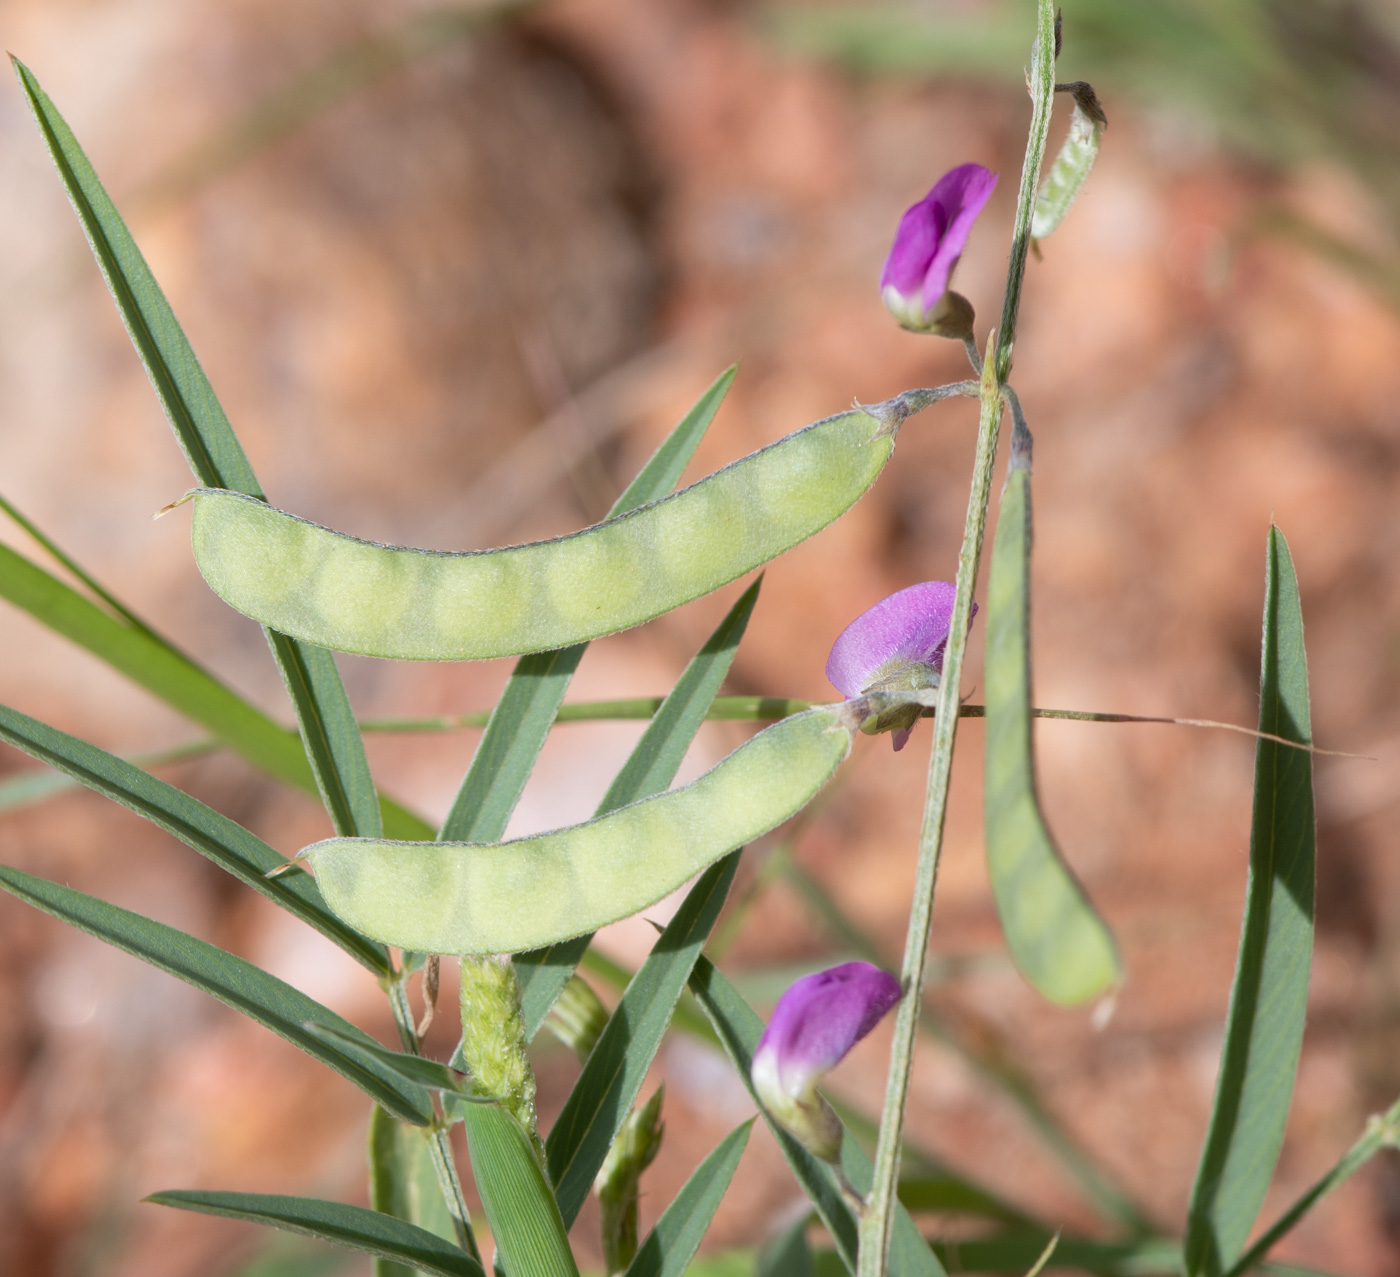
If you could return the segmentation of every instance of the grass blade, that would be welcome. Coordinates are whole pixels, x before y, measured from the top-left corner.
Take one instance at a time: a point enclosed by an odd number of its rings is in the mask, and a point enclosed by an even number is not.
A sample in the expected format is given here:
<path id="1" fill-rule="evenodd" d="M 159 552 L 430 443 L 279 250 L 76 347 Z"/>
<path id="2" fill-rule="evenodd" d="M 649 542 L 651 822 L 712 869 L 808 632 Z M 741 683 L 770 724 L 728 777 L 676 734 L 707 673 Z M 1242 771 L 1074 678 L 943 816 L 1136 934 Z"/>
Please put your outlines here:
<path id="1" fill-rule="evenodd" d="M 9 547 L 0 544 L 0 595 L 52 630 L 79 645 L 192 720 L 201 723 L 235 749 L 279 777 L 314 793 L 314 781 L 297 737 L 261 713 L 187 657 L 144 627 L 139 629 L 112 614 Z"/>
<path id="2" fill-rule="evenodd" d="M 202 485 L 228 488 L 261 498 L 263 494 L 244 452 L 170 306 L 138 248 L 68 126 L 26 65 L 11 60 L 94 256 L 117 305 L 120 315 L 194 474 Z"/>
<path id="3" fill-rule="evenodd" d="M 688 982 L 745 1086 L 753 1093 L 750 1075 L 752 1055 L 764 1028 L 762 1020 L 706 958 L 699 958 Z M 806 1192 L 830 1233 L 845 1266 L 854 1273 L 857 1261 L 858 1221 L 840 1190 L 831 1168 L 808 1152 L 782 1128 L 767 1122 L 798 1182 Z M 895 1206 L 887 1271 L 890 1277 L 944 1277 L 944 1270 L 903 1206 Z M 873 1181 L 872 1162 L 849 1131 L 842 1145 L 842 1170 L 857 1192 L 868 1193 Z"/>
<path id="4" fill-rule="evenodd" d="M 898 1186 L 898 1199 L 911 1212 L 959 1213 L 994 1219 L 1004 1223 L 1025 1224 L 1029 1222 L 1026 1216 L 998 1198 L 950 1171 L 901 1177 Z"/>
<path id="5" fill-rule="evenodd" d="M 566 1228 L 530 1140 L 521 1123 L 497 1104 L 467 1106 L 463 1113 L 470 1158 L 486 1217 L 505 1269 L 511 1277 L 578 1277 L 578 1270 L 569 1246 Z"/>
<path id="6" fill-rule="evenodd" d="M 1368 1121 L 1365 1131 L 1340 1160 L 1289 1207 L 1230 1268 L 1228 1277 L 1237 1277 L 1258 1265 L 1277 1242 L 1290 1231 L 1317 1202 L 1347 1179 L 1384 1148 L 1400 1148 L 1400 1101 L 1382 1115 L 1375 1115 Z"/>
<path id="7" fill-rule="evenodd" d="M 1036 791 L 1031 730 L 1029 569 L 1031 542 L 1029 447 L 1021 451 L 1013 437 L 1012 459 L 998 517 L 988 585 L 986 668 L 986 749 L 984 815 L 988 867 L 1001 925 L 1017 967 L 1042 995 L 1059 1004 L 1077 1004 L 1101 993 L 1118 981 L 1121 968 L 1113 938 L 1060 856 L 1041 813 Z"/>
<path id="8" fill-rule="evenodd" d="M 263 772 L 310 794 L 319 792 L 301 740 L 242 698 L 139 619 L 128 620 L 129 610 L 117 617 L 8 546 L 0 545 L 0 595 L 53 631 L 78 644 L 194 722 L 199 723 Z M 410 840 L 431 838 L 432 830 L 425 822 L 389 800 L 381 799 L 387 835 Z"/>
<path id="9" fill-rule="evenodd" d="M 81 782 L 69 775 L 50 766 L 45 765 L 17 772 L 0 781 L 0 813 L 15 810 L 42 802 L 58 794 L 82 788 Z M 145 771 L 178 762 L 204 757 L 220 748 L 218 741 L 206 738 L 165 749 L 126 757 L 121 759 Z"/>
<path id="10" fill-rule="evenodd" d="M 145 1201 L 184 1210 L 251 1221 L 317 1238 L 387 1259 L 402 1261 L 421 1271 L 443 1277 L 484 1277 L 482 1268 L 463 1251 L 429 1231 L 377 1211 L 341 1203 L 289 1196 L 207 1191 L 168 1191 L 151 1194 Z"/>
<path id="11" fill-rule="evenodd" d="M 758 597 L 762 576 L 746 589 L 689 665 L 654 717 L 600 803 L 597 814 L 602 814 L 664 790 L 670 785 L 731 666 Z"/>
<path id="12" fill-rule="evenodd" d="M 476 1095 L 468 1083 L 464 1083 L 450 1066 L 422 1056 L 392 1050 L 358 1032 L 350 1035 L 331 1027 L 308 1022 L 304 1027 L 312 1035 L 332 1044 L 339 1043 L 354 1047 L 371 1056 L 408 1084 L 448 1093 L 466 1103 L 493 1103 L 495 1099 Z"/>
<path id="13" fill-rule="evenodd" d="M 1301 1048 L 1313 941 L 1315 834 L 1311 755 L 1262 738 L 1257 744 L 1254 801 L 1247 894 L 1216 1095 L 1189 1206 L 1185 1249 L 1187 1273 L 1215 1277 L 1234 1265 L 1255 1222 L 1281 1148 Z M 1287 545 L 1277 527 L 1269 532 L 1262 652 L 1260 731 L 1306 744 L 1311 740 L 1306 660 L 1298 585 Z"/>
<path id="14" fill-rule="evenodd" d="M 564 649 L 521 657 L 494 710 L 438 838 L 445 841 L 490 842 L 500 839 L 553 723 L 569 683 L 587 645 L 581 644 Z M 676 484 L 717 411 L 737 371 L 732 365 L 710 386 L 670 434 L 609 511 L 610 518 L 667 495 Z"/>
<path id="15" fill-rule="evenodd" d="M 762 580 L 761 576 L 744 592 L 690 664 L 654 716 L 594 814 L 601 815 L 668 788 L 728 672 L 751 615 Z M 590 934 L 516 956 L 515 963 L 520 985 L 527 1038 L 536 1033 L 591 942 Z"/>
<path id="16" fill-rule="evenodd" d="M 739 853 L 730 854 L 703 873 L 631 982 L 589 1056 L 579 1078 L 545 1142 L 547 1166 L 563 1218 L 570 1227 L 587 1197 L 619 1126 L 630 1111 L 670 1021 L 673 1010 L 719 914 L 736 871 Z"/>
<path id="17" fill-rule="evenodd" d="M 500 840 L 587 645 L 576 645 L 570 648 L 524 656 L 518 661 L 490 717 L 473 759 L 438 836 L 439 840 L 459 842 L 490 842 Z"/>
<path id="18" fill-rule="evenodd" d="M 1050 1271 L 1067 1268 L 1110 1277 L 1174 1277 L 1181 1272 L 1180 1244 L 1168 1239 L 1159 1238 L 1119 1242 L 1104 1242 L 1062 1236 L 1048 1262 Z M 956 1242 L 934 1242 L 933 1248 L 944 1262 L 968 1272 L 1025 1274 L 1043 1255 L 1054 1233 L 1020 1230 L 987 1238 Z"/>
<path id="19" fill-rule="evenodd" d="M 727 394 L 737 373 L 737 363 L 725 369 L 700 396 L 620 496 L 609 511 L 607 517 L 612 518 L 666 495 L 674 489 Z"/>
<path id="20" fill-rule="evenodd" d="M 384 833 L 377 795 L 369 769 L 361 734 L 332 653 L 325 649 L 305 644 L 264 626 L 264 631 L 296 713 L 304 746 L 325 807 L 337 833 L 344 836 L 379 837 Z"/>
<path id="21" fill-rule="evenodd" d="M 323 1042 L 342 1043 L 372 1057 L 412 1087 L 426 1087 L 432 1091 L 445 1091 L 463 1103 L 497 1103 L 491 1096 L 477 1095 L 449 1064 L 392 1050 L 371 1038 L 367 1040 L 362 1032 L 346 1033 L 328 1026 L 308 1023 L 304 1029 Z"/>
<path id="22" fill-rule="evenodd" d="M 731 1132 L 699 1165 L 644 1240 L 625 1272 L 625 1277 L 683 1277 L 728 1188 L 746 1146 L 753 1122 L 751 1118 Z"/>
<path id="23" fill-rule="evenodd" d="M 1061 1237 L 1046 1267 L 1048 1271 L 1068 1270 L 1089 1273 L 1101 1277 L 1181 1277 L 1180 1243 L 1163 1237 L 1117 1242 Z M 1022 1232 L 1018 1230 L 990 1237 L 958 1241 L 933 1241 L 932 1250 L 955 1271 L 1012 1274 L 1024 1277 L 1043 1253 L 1054 1234 L 1047 1231 Z M 844 1265 L 836 1254 L 825 1250 L 816 1254 L 816 1277 L 845 1277 Z M 1255 1270 L 1264 1277 L 1324 1277 L 1315 1271 L 1288 1266 L 1265 1264 Z"/>
<path id="24" fill-rule="evenodd" d="M 814 1256 L 806 1235 L 811 1218 L 810 1213 L 795 1221 L 766 1244 L 759 1253 L 753 1267 L 754 1277 L 815 1277 Z M 838 1259 L 837 1266 L 844 1275 L 845 1269 Z"/>
<path id="25" fill-rule="evenodd" d="M 207 992 L 220 1001 L 261 1024 L 342 1075 L 398 1118 L 423 1126 L 434 1119 L 429 1094 L 420 1087 L 406 1083 L 370 1054 L 377 1043 L 338 1015 L 263 970 L 215 946 L 167 926 L 82 893 L 0 865 L 0 886 L 20 899 Z M 349 1045 L 324 1040 L 305 1029 L 308 1021 L 337 1031 Z"/>
<path id="26" fill-rule="evenodd" d="M 386 949 L 341 922 L 326 906 L 312 878 L 301 872 L 267 878 L 268 871 L 286 866 L 286 859 L 251 832 L 180 790 L 116 756 L 0 704 L 0 739 L 59 770 L 157 825 L 320 932 L 377 975 L 388 975 L 392 969 Z"/>
<path id="27" fill-rule="evenodd" d="M 264 500 L 264 494 L 222 408 L 172 310 L 124 222 L 68 126 L 26 66 L 14 60 L 16 72 L 113 299 L 193 473 L 203 486 L 226 488 Z M 268 631 L 269 640 L 293 703 L 310 765 L 336 830 L 343 835 L 377 836 L 382 832 L 377 801 L 359 733 L 331 654 Z"/>

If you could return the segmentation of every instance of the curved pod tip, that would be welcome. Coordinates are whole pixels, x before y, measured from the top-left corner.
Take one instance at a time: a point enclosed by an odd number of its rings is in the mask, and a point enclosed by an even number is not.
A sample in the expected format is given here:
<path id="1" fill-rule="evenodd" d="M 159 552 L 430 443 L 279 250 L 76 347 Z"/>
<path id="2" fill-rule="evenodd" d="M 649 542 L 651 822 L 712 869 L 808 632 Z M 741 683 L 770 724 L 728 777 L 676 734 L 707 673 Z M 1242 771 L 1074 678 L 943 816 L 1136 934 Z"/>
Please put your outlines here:
<path id="1" fill-rule="evenodd" d="M 362 933 L 407 949 L 448 954 L 507 953 L 539 948 L 627 917 L 663 898 L 722 856 L 768 831 L 798 812 L 815 796 L 850 750 L 854 730 L 838 707 L 822 706 L 792 716 L 757 734 L 689 785 L 642 800 L 585 823 L 526 838 L 496 844 L 418 843 L 346 838 L 329 839 L 305 849 L 324 899 L 335 913 Z"/>

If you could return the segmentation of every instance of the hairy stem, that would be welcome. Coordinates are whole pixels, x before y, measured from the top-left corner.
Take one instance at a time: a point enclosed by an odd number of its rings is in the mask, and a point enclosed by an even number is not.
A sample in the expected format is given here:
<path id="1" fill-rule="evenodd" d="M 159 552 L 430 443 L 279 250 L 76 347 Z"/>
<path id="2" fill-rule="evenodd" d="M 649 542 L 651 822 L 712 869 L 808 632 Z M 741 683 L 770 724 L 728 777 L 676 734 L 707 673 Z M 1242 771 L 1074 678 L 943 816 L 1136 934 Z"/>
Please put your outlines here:
<path id="1" fill-rule="evenodd" d="M 473 1232 L 461 1182 L 452 1152 L 449 1131 L 440 1127 L 432 1132 L 429 1148 L 439 1186 L 451 1217 L 459 1246 L 480 1263 L 481 1257 Z M 386 984 L 386 989 L 404 1050 L 412 1054 L 421 1054 L 412 1008 L 407 995 L 406 975 L 402 970 Z"/>
<path id="2" fill-rule="evenodd" d="M 1031 78 L 1032 120 L 1022 174 L 1001 327 L 990 339 L 983 363 L 979 430 L 964 538 L 959 556 L 955 599 L 943 664 L 917 870 L 902 972 L 905 992 L 897 1013 L 885 1101 L 875 1158 L 874 1183 L 860 1227 L 858 1277 L 884 1277 L 891 1230 L 907 1096 L 917 1029 L 957 724 L 962 664 L 966 649 L 973 591 L 979 566 L 1004 399 L 1002 388 L 1010 369 L 1023 275 L 1030 241 L 1030 228 L 1053 97 L 1054 73 L 1054 15 L 1051 0 L 1038 0 L 1038 27 Z"/>

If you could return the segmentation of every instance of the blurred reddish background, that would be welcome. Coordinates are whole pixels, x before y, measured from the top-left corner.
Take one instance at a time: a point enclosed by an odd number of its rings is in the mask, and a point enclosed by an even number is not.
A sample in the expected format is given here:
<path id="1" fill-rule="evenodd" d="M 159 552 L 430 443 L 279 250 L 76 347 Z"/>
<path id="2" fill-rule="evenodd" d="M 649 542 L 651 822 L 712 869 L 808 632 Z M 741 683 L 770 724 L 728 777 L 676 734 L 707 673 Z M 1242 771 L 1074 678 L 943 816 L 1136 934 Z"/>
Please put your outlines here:
<path id="1" fill-rule="evenodd" d="M 987 330 L 997 311 L 1028 107 L 1012 67 L 998 80 L 867 76 L 781 52 L 742 5 L 686 0 L 559 0 L 469 40 L 443 38 L 293 121 L 210 151 L 245 110 L 300 78 L 371 34 L 415 29 L 427 5 L 233 0 L 2 0 L 0 31 L 62 109 L 138 235 L 275 504 L 374 539 L 461 549 L 549 535 L 593 521 L 714 374 L 739 359 L 739 379 L 690 471 L 697 476 L 818 416 L 965 374 L 961 349 L 897 330 L 874 286 L 898 214 L 950 165 L 976 159 L 1003 174 L 958 275 Z M 1036 693 L 1040 705 L 1254 721 L 1265 535 L 1271 516 L 1289 537 L 1303 589 L 1318 743 L 1375 758 L 1319 760 L 1319 943 L 1299 1089 L 1267 1218 L 1321 1173 L 1400 1088 L 1400 873 L 1393 832 L 1400 752 L 1399 318 L 1364 279 L 1284 241 L 1241 236 L 1264 205 L 1302 210 L 1339 235 L 1387 248 L 1392 234 L 1368 187 L 1340 164 L 1246 161 L 1180 115 L 1104 95 L 1112 124 L 1088 191 L 1030 269 L 1014 378 L 1037 436 Z M 161 1187 L 219 1187 L 364 1199 L 365 1100 L 347 1084 L 207 997 L 0 897 L 0 1271 L 37 1276 L 362 1271 L 354 1255 L 297 1249 L 243 1226 L 137 1204 Z M 1064 850 L 1121 937 L 1129 974 L 1108 1025 L 1040 1003 L 1005 961 L 980 855 L 979 723 L 964 724 L 936 916 L 937 1004 L 968 1041 L 1025 1069 L 1055 1116 L 1161 1227 L 1179 1230 L 1212 1092 L 1246 871 L 1252 753 L 1248 739 L 1184 728 L 1041 723 L 1041 790 Z M 260 633 L 207 592 L 187 553 L 186 513 L 149 517 L 189 486 L 188 473 L 92 263 L 17 86 L 0 94 L 0 490 L 140 613 L 282 720 L 290 717 Z M 835 526 L 770 567 L 729 690 L 823 698 L 826 647 L 853 615 L 896 587 L 953 574 L 972 452 L 974 408 L 953 403 L 912 420 L 874 493 Z M 94 795 L 73 792 L 0 816 L 0 860 L 153 915 L 249 957 L 389 1040 L 386 1004 L 364 971 L 176 843 Z M 864 739 L 831 801 L 793 837 L 792 855 L 897 962 L 914 864 L 928 726 L 903 754 Z M 958 1054 L 925 1041 L 915 1070 L 911 1132 L 926 1147 L 1056 1222 L 1103 1228 L 1018 1111 Z M 0 610 L 0 700 L 110 748 L 138 753 L 196 738 L 198 729 L 8 605 Z M 667 1082 L 665 1149 L 644 1183 L 644 1228 L 717 1138 L 753 1109 L 720 1056 L 676 1036 L 653 1071 Z M 1400 1172 L 1381 1160 L 1317 1209 L 1281 1254 L 1340 1274 L 1400 1273 Z M 662 694 L 741 586 L 590 648 L 570 698 Z M 520 833 L 588 815 L 640 729 L 624 724 L 557 728 L 511 828 Z M 489 707 L 510 663 L 426 666 L 342 659 L 351 697 L 363 715 L 452 714 Z M 290 853 L 328 830 L 319 808 L 224 754 L 161 772 Z M 735 976 L 845 951 L 786 877 L 755 902 L 723 966 Z M 376 736 L 370 755 L 385 789 L 434 818 L 444 814 L 477 735 Z M 756 1133 L 706 1249 L 754 1246 L 792 1216 L 800 1195 L 767 1133 Z M 833 1090 L 874 1114 L 889 1041 L 882 1029 L 833 1077 Z M 569 1052 L 541 1036 L 537 1057 L 545 1113 L 556 1111 L 577 1068 Z M 652 932 L 635 919 L 599 940 L 605 953 L 635 963 Z M 691 776 L 742 736 L 737 726 L 707 726 L 686 765 Z M 575 1239 L 596 1266 L 595 1217 L 585 1213 Z M 749 852 L 736 898 L 780 840 Z M 1074 7 L 1067 4 L 1065 65 L 1074 75 Z M 445 1012 L 430 1040 L 445 1055 L 454 1037 Z M 33 765 L 5 749 L 7 775 Z"/>

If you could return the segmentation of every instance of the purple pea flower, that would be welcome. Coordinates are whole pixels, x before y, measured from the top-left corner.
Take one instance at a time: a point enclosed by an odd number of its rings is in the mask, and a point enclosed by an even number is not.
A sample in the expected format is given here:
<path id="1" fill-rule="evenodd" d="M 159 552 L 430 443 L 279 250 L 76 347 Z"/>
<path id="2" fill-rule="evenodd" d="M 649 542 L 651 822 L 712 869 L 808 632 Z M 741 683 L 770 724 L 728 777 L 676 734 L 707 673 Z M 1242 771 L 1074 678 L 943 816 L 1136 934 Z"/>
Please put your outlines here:
<path id="1" fill-rule="evenodd" d="M 816 1082 L 851 1050 L 899 1000 L 902 992 L 898 978 L 868 963 L 855 960 L 799 979 L 781 996 L 755 1051 L 750 1072 L 756 1093 L 766 1112 L 815 1155 L 833 1164 L 839 1161 L 841 1126 L 833 1111 L 816 1092 Z"/>
<path id="2" fill-rule="evenodd" d="M 851 623 L 835 640 L 826 667 L 827 678 L 848 700 L 865 695 L 910 693 L 938 687 L 955 598 L 955 586 L 950 582 L 930 581 L 905 588 L 883 599 Z M 893 729 L 893 746 L 897 752 L 905 745 L 922 706 L 916 703 L 905 703 L 882 709 L 861 727 L 871 733 Z"/>
<path id="3" fill-rule="evenodd" d="M 979 164 L 969 163 L 954 168 L 940 178 L 927 195 L 904 212 L 879 281 L 884 304 L 905 329 L 959 338 L 971 335 L 973 311 L 967 300 L 949 289 L 950 277 L 967 243 L 973 224 L 995 188 L 998 176 Z"/>

